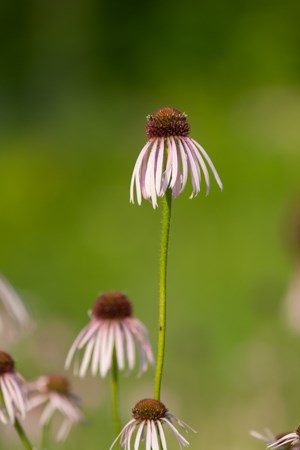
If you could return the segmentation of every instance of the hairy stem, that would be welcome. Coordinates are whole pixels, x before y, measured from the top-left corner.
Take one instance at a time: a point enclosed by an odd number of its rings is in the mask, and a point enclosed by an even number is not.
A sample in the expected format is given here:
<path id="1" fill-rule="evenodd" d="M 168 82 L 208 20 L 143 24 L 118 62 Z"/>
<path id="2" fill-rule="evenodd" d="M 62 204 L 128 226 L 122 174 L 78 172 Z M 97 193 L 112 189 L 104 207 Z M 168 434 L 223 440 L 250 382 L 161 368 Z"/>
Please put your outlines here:
<path id="1" fill-rule="evenodd" d="M 159 292 L 159 323 L 158 346 L 156 369 L 154 388 L 154 399 L 160 400 L 161 387 L 165 350 L 166 322 L 166 293 L 167 271 L 168 250 L 171 214 L 172 197 L 172 193 L 169 188 L 163 198 L 162 225 L 160 255 L 160 269 Z"/>
<path id="2" fill-rule="evenodd" d="M 115 431 L 116 436 L 118 436 L 121 430 L 121 425 L 119 413 L 119 392 L 118 373 L 118 369 L 116 355 L 116 351 L 114 348 L 113 357 L 111 374 L 112 398 L 112 403 L 113 419 Z"/>

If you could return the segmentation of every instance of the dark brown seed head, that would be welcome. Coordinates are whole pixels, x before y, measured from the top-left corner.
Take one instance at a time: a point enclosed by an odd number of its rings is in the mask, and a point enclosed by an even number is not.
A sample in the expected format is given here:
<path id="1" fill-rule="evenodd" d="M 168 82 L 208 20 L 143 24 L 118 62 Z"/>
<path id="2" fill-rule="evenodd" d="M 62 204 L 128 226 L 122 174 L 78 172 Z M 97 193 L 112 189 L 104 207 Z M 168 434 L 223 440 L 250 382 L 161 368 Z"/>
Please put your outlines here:
<path id="1" fill-rule="evenodd" d="M 47 391 L 51 392 L 55 392 L 63 395 L 67 395 L 70 391 L 70 387 L 69 380 L 65 377 L 64 377 L 60 375 L 55 374 L 47 376 L 47 380 L 46 387 Z"/>
<path id="2" fill-rule="evenodd" d="M 146 131 L 146 135 L 148 139 L 161 137 L 178 136 L 188 136 L 190 130 L 186 114 L 181 112 L 174 108 L 165 107 L 158 110 L 152 114 L 147 117 Z"/>
<path id="3" fill-rule="evenodd" d="M 92 312 L 93 317 L 100 319 L 118 319 L 120 320 L 132 316 L 132 306 L 130 301 L 127 296 L 120 292 L 106 292 L 101 295 L 96 301 L 93 307 Z"/>
<path id="4" fill-rule="evenodd" d="M 9 354 L 3 351 L 0 351 L 0 376 L 5 374 L 8 373 L 13 373 L 15 369 L 15 365 L 13 360 Z"/>
<path id="5" fill-rule="evenodd" d="M 157 400 L 151 399 L 143 399 L 136 404 L 132 410 L 132 414 L 134 419 L 140 422 L 147 420 L 158 420 L 165 417 L 167 413 L 167 409 L 164 404 Z"/>

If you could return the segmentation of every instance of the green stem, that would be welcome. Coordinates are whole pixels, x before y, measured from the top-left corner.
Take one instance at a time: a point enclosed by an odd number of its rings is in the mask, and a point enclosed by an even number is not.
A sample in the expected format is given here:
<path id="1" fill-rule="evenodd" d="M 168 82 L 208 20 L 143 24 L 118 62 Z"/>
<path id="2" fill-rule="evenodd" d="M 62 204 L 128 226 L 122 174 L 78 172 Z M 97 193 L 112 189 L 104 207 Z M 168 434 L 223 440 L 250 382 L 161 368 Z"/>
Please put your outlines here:
<path id="1" fill-rule="evenodd" d="M 111 382 L 112 390 L 112 401 L 113 419 L 115 431 L 116 436 L 118 436 L 121 430 L 121 425 L 119 413 L 119 397 L 118 374 L 118 370 L 116 354 L 116 350 L 114 348 L 113 357 L 111 374 L 112 376 L 112 384 Z"/>
<path id="2" fill-rule="evenodd" d="M 154 388 L 154 399 L 160 400 L 160 395 L 164 360 L 165 348 L 166 322 L 166 292 L 167 270 L 168 248 L 171 216 L 172 194 L 171 190 L 168 189 L 163 199 L 162 224 L 160 258 L 160 271 L 159 294 L 159 324 L 158 347 L 156 369 Z"/>
<path id="3" fill-rule="evenodd" d="M 15 418 L 15 421 L 14 426 L 24 447 L 24 448 L 28 450 L 32 450 L 33 448 L 22 426 L 17 418 Z"/>
<path id="4" fill-rule="evenodd" d="M 40 450 L 46 450 L 47 448 L 48 433 L 50 425 L 50 420 L 49 422 L 45 424 L 42 428 L 41 433 L 40 446 Z"/>

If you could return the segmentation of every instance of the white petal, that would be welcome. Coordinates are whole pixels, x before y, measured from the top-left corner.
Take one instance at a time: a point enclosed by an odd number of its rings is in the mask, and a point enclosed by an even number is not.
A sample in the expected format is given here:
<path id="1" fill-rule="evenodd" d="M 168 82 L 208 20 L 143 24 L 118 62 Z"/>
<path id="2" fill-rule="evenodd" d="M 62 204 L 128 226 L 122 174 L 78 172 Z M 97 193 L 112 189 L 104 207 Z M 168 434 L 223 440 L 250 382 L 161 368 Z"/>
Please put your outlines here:
<path id="1" fill-rule="evenodd" d="M 152 438 L 151 422 L 149 419 L 147 422 L 147 427 L 146 444 L 146 450 L 151 450 Z"/>
<path id="2" fill-rule="evenodd" d="M 134 368 L 135 360 L 135 352 L 134 341 L 130 331 L 126 325 L 127 324 L 123 324 L 123 329 L 125 334 L 126 340 L 126 349 L 128 361 L 128 364 L 130 371 Z"/>
<path id="3" fill-rule="evenodd" d="M 135 422 L 135 419 L 132 419 L 131 421 L 127 423 L 116 438 L 113 442 L 109 450 L 111 450 L 119 439 L 120 437 L 120 440 L 128 428 L 132 424 Z"/>
<path id="4" fill-rule="evenodd" d="M 145 178 L 145 187 L 146 193 L 148 198 L 151 198 L 152 202 L 153 208 L 156 208 L 157 204 L 156 192 L 155 181 L 155 176 L 156 164 L 158 145 L 158 141 L 156 138 L 151 149 L 150 155 L 148 160 Z"/>
<path id="5" fill-rule="evenodd" d="M 0 388 L 2 392 L 4 402 L 10 422 L 13 424 L 15 420 L 15 416 L 11 398 L 8 390 L 6 384 L 5 380 L 5 376 L 1 376 L 0 379 Z"/>
<path id="6" fill-rule="evenodd" d="M 151 421 L 152 431 L 152 449 L 155 450 L 160 450 L 160 447 L 158 441 L 156 426 L 154 421 Z"/>
<path id="7" fill-rule="evenodd" d="M 134 450 L 138 450 L 142 434 L 144 427 L 145 423 L 143 420 L 139 426 L 136 436 L 134 448 Z"/>
<path id="8" fill-rule="evenodd" d="M 167 423 L 174 433 L 178 441 L 179 442 L 183 445 L 185 446 L 189 446 L 189 442 L 180 434 L 176 428 L 172 423 L 171 421 L 166 418 L 164 418 L 160 420 L 162 420 L 166 422 Z"/>
<path id="9" fill-rule="evenodd" d="M 124 369 L 125 361 L 124 340 L 124 336 L 123 331 L 119 323 L 116 324 L 115 333 L 115 344 L 117 361 L 119 370 L 123 370 Z"/>
<path id="10" fill-rule="evenodd" d="M 178 141 L 181 157 L 183 173 L 182 171 L 182 184 L 180 193 L 183 191 L 186 185 L 188 176 L 188 169 L 187 156 L 185 152 L 180 138 Z"/>
<path id="11" fill-rule="evenodd" d="M 170 146 L 172 154 L 172 176 L 170 184 L 170 188 L 173 188 L 176 182 L 178 175 L 178 173 L 180 168 L 179 166 L 178 155 L 175 141 L 173 137 L 167 140 L 170 142 Z"/>
<path id="12" fill-rule="evenodd" d="M 159 141 L 159 148 L 157 162 L 155 178 L 156 182 L 156 192 L 159 197 L 161 194 L 162 176 L 162 172 L 164 156 L 164 138 L 161 138 Z"/>
<path id="13" fill-rule="evenodd" d="M 14 376 L 10 376 L 6 381 L 7 381 L 7 385 L 9 388 L 9 384 L 11 386 L 10 390 L 11 394 L 14 399 L 15 404 L 20 413 L 23 419 L 24 417 L 25 419 L 26 412 L 24 400 L 22 393 L 21 387 L 20 386 L 16 380 Z"/>
<path id="14" fill-rule="evenodd" d="M 204 175 L 206 186 L 206 195 L 208 195 L 210 190 L 210 179 L 209 174 L 204 161 L 201 155 L 198 151 L 196 147 L 193 143 L 188 137 L 186 140 L 186 141 L 189 146 L 190 150 L 191 150 L 198 160 Z"/>
<path id="15" fill-rule="evenodd" d="M 149 140 L 143 148 L 140 153 L 135 164 L 134 169 L 132 175 L 130 189 L 130 202 L 134 204 L 134 184 L 136 184 L 136 189 L 137 201 L 140 206 L 141 202 L 141 194 L 140 175 L 141 169 L 143 161 L 143 160 L 147 158 L 147 154 L 150 146 L 152 144 L 152 140 Z"/>
<path id="16" fill-rule="evenodd" d="M 112 362 L 113 351 L 114 343 L 114 327 L 112 323 L 109 326 L 107 334 L 107 338 L 106 347 L 102 347 L 101 363 L 101 376 L 104 378 L 111 366 Z"/>
<path id="17" fill-rule="evenodd" d="M 102 335 L 102 327 L 100 327 L 96 336 L 95 337 L 95 344 L 93 353 L 91 369 L 92 375 L 96 375 L 99 369 L 100 363 L 100 354 Z"/>
<path id="18" fill-rule="evenodd" d="M 85 376 L 88 366 L 90 362 L 91 357 L 95 341 L 95 337 L 93 337 L 89 342 L 86 347 L 85 351 L 80 368 L 79 373 L 79 375 L 81 378 Z"/>
<path id="19" fill-rule="evenodd" d="M 68 353 L 65 364 L 65 368 L 68 369 L 70 366 L 72 360 L 75 353 L 78 348 L 78 345 L 81 340 L 85 335 L 89 329 L 90 328 L 88 324 L 78 335 L 74 341 Z"/>
<path id="20" fill-rule="evenodd" d="M 158 419 L 157 423 L 159 430 L 161 443 L 163 448 L 163 450 L 167 450 L 167 445 L 164 433 L 163 428 L 159 420 Z"/>
<path id="21" fill-rule="evenodd" d="M 183 141 L 182 141 L 185 152 L 186 152 L 188 164 L 189 165 L 192 184 L 193 188 L 193 192 L 190 198 L 192 198 L 199 193 L 200 189 L 201 176 L 200 173 L 199 168 L 187 144 Z"/>
<path id="22" fill-rule="evenodd" d="M 169 186 L 172 170 L 172 153 L 171 144 L 169 140 L 168 138 L 167 141 L 167 146 L 164 139 L 165 151 L 167 151 L 167 159 L 166 168 L 163 174 L 162 179 L 161 196 L 165 194 L 166 191 Z"/>
<path id="23" fill-rule="evenodd" d="M 219 185 L 220 189 L 223 190 L 223 185 L 221 180 L 216 170 L 212 161 L 207 153 L 201 145 L 194 140 L 190 138 L 193 143 L 197 146 L 204 157 L 208 163 L 213 173 L 218 185 Z"/>
<path id="24" fill-rule="evenodd" d="M 44 426 L 49 423 L 53 414 L 55 410 L 55 406 L 51 403 L 53 402 L 49 402 L 46 406 L 40 418 L 40 422 L 41 426 Z"/>
<path id="25" fill-rule="evenodd" d="M 73 424 L 73 422 L 67 419 L 65 419 L 62 424 L 58 432 L 57 437 L 57 441 L 60 442 L 65 441 L 70 431 Z"/>

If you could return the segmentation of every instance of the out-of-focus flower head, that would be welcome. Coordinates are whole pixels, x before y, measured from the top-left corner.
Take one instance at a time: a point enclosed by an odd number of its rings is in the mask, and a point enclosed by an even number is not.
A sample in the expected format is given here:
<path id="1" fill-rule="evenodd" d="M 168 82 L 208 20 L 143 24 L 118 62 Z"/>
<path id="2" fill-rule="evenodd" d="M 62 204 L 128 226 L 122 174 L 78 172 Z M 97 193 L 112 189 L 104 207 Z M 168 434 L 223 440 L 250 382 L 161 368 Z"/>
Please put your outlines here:
<path id="1" fill-rule="evenodd" d="M 300 427 L 298 427 L 296 432 L 288 433 L 282 433 L 275 436 L 270 430 L 266 429 L 264 434 L 259 433 L 255 431 L 250 432 L 251 436 L 264 441 L 267 445 L 267 449 L 294 450 L 299 450 L 300 446 Z"/>
<path id="2" fill-rule="evenodd" d="M 72 426 L 75 424 L 84 422 L 84 417 L 81 410 L 79 399 L 71 390 L 69 381 L 66 377 L 56 374 L 45 376 L 40 377 L 35 381 L 29 383 L 24 387 L 28 397 L 27 407 L 29 411 L 41 406 L 44 407 L 43 408 L 40 418 L 40 425 L 43 427 L 49 424 L 52 419 L 55 415 L 59 415 L 61 424 L 56 437 L 58 441 L 64 441 L 68 435 Z"/>
<path id="3" fill-rule="evenodd" d="M 90 364 L 93 376 L 99 373 L 104 378 L 112 366 L 113 355 L 115 350 L 118 369 L 123 370 L 127 364 L 129 372 L 133 369 L 135 364 L 135 345 L 137 346 L 140 356 L 140 374 L 147 370 L 148 363 L 153 364 L 153 355 L 146 327 L 137 319 L 132 316 L 132 305 L 127 296 L 120 292 L 105 292 L 98 297 L 92 309 L 90 322 L 79 334 L 72 345 L 67 356 L 66 363 L 66 368 L 69 368 L 76 352 L 78 353 L 85 348 L 81 363 L 78 370 L 78 364 L 74 363 L 74 374 L 78 373 L 80 377 L 84 377 Z"/>
<path id="4" fill-rule="evenodd" d="M 3 423 L 8 423 L 14 424 L 16 417 L 20 416 L 21 418 L 25 418 L 26 413 L 25 402 L 22 391 L 22 387 L 23 379 L 20 374 L 15 371 L 15 365 L 14 361 L 10 355 L 4 351 L 0 351 L 0 421 Z"/>
<path id="5" fill-rule="evenodd" d="M 193 139 L 189 137 L 190 128 L 188 123 L 186 114 L 181 112 L 176 109 L 168 107 L 164 107 L 147 117 L 146 134 L 148 141 L 141 151 L 135 165 L 132 176 L 130 190 L 130 201 L 134 204 L 134 190 L 136 190 L 137 204 L 141 204 L 142 197 L 151 201 L 154 208 L 157 206 L 157 198 L 165 195 L 167 189 L 172 189 L 172 197 L 177 197 L 185 188 L 189 173 L 191 178 L 192 188 L 191 199 L 200 192 L 201 179 L 203 174 L 206 187 L 206 194 L 208 194 L 210 189 L 210 177 L 206 165 L 208 164 L 221 190 L 223 187 L 221 180 L 209 156 L 200 144 Z"/>

